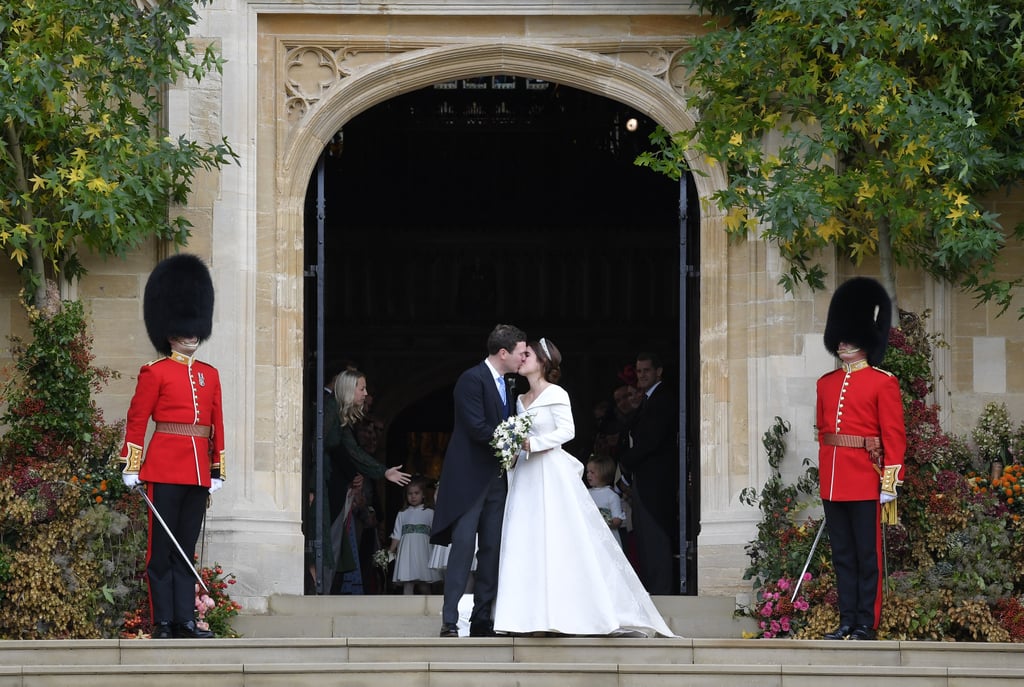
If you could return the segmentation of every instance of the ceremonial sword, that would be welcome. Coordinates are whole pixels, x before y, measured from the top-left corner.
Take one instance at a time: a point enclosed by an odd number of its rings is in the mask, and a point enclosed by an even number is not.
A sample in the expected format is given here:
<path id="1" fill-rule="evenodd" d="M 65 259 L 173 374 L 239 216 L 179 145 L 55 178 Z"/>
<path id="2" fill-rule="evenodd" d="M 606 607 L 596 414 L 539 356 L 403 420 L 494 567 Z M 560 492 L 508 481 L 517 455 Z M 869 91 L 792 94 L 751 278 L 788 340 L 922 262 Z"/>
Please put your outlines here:
<path id="1" fill-rule="evenodd" d="M 141 484 L 138 484 L 132 488 L 141 495 L 154 517 L 160 524 L 191 571 L 192 571 L 203 590 L 209 593 L 209 590 L 193 562 L 187 555 L 156 508 Z"/>
<path id="2" fill-rule="evenodd" d="M 804 578 L 817 547 L 823 532 L 825 523 L 825 517 L 823 516 L 819 525 L 817 533 L 814 539 L 804 566 L 802 571 L 797 580 L 791 599 L 791 604 L 795 601 Z"/>

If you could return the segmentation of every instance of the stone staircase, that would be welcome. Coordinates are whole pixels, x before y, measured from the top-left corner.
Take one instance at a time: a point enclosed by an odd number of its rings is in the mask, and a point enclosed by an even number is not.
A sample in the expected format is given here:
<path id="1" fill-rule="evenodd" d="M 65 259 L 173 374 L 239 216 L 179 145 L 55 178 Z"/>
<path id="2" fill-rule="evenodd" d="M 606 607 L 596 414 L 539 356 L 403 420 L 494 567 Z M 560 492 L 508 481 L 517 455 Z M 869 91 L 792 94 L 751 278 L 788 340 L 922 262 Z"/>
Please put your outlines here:
<path id="1" fill-rule="evenodd" d="M 873 643 L 740 639 L 745 624 L 731 617 L 732 599 L 709 597 L 662 597 L 654 599 L 671 628 L 685 637 L 677 639 L 507 637 L 438 639 L 439 597 L 276 597 L 270 600 L 267 614 L 240 616 L 234 626 L 245 635 L 242 639 L 188 640 L 91 640 L 0 642 L 0 687 L 166 687 L 197 684 L 231 687 L 357 686 L 362 687 L 747 687 L 838 687 L 882 684 L 900 687 L 1006 687 L 1024 685 L 1024 647 L 1017 645 L 881 641 Z"/>

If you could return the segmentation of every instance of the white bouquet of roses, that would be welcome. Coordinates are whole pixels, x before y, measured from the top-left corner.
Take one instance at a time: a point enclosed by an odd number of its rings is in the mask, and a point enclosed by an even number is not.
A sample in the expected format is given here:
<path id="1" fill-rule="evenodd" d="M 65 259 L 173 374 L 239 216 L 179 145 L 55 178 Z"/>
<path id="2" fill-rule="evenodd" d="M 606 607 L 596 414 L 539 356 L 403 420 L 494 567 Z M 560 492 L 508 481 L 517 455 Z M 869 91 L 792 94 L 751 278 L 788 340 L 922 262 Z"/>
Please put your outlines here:
<path id="1" fill-rule="evenodd" d="M 502 471 L 507 471 L 514 465 L 531 428 L 534 416 L 526 413 L 511 416 L 500 423 L 495 430 L 490 445 L 495 449 L 495 453 Z"/>
<path id="2" fill-rule="evenodd" d="M 393 553 L 388 549 L 383 548 L 376 551 L 373 555 L 373 562 L 376 566 L 386 570 L 389 564 L 395 557 Z"/>

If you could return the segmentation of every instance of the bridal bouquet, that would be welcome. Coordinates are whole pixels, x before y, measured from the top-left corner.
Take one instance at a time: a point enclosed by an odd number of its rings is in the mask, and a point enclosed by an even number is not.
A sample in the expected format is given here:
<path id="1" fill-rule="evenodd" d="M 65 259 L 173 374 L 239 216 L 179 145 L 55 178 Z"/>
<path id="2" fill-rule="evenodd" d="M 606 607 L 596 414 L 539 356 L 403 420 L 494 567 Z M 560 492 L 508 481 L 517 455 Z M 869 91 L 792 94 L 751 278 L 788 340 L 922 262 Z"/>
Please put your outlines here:
<path id="1" fill-rule="evenodd" d="M 532 415 L 524 413 L 518 415 L 514 415 L 501 422 L 495 429 L 490 445 L 495 449 L 495 453 L 502 471 L 507 471 L 513 466 L 532 425 L 533 419 Z"/>
<path id="2" fill-rule="evenodd" d="M 386 570 L 389 564 L 394 558 L 394 554 L 388 549 L 383 548 L 376 551 L 373 555 L 373 562 L 376 566 Z"/>

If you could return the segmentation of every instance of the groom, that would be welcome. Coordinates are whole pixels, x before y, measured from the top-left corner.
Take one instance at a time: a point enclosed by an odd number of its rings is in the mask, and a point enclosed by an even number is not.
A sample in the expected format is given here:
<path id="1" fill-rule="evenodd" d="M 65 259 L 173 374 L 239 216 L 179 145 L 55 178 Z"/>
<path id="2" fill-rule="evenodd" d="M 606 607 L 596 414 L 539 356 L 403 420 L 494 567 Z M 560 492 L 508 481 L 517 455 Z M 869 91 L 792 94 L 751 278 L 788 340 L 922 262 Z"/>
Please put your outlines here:
<path id="1" fill-rule="evenodd" d="M 505 375 L 517 372 L 526 356 L 526 334 L 516 327 L 499 323 L 487 338 L 487 358 L 460 376 L 454 388 L 455 417 L 453 431 L 443 463 L 432 527 L 431 543 L 450 546 L 444 588 L 441 637 L 458 637 L 459 601 L 466 589 L 474 555 L 477 559 L 474 593 L 474 605 L 470 620 L 470 636 L 493 636 L 493 605 L 497 591 L 498 561 L 507 484 L 490 443 L 496 426 L 514 411 L 514 400 L 505 383 Z"/>

